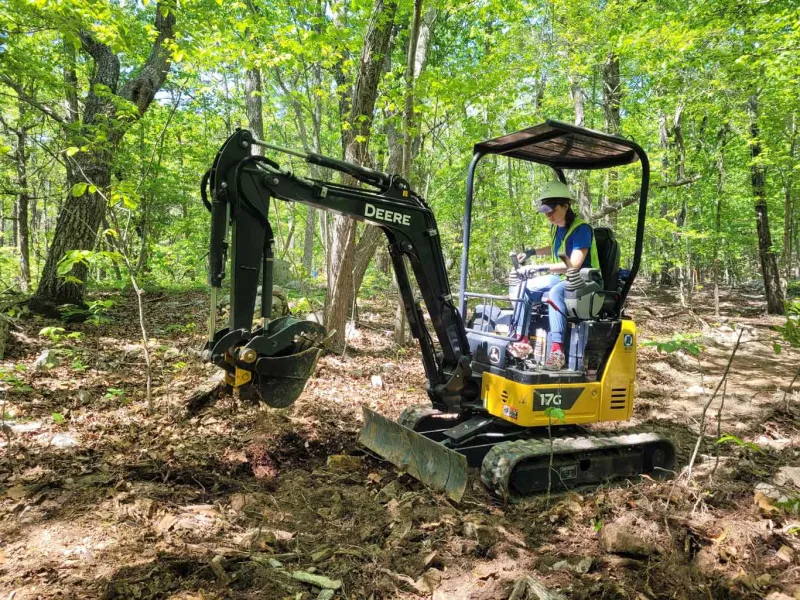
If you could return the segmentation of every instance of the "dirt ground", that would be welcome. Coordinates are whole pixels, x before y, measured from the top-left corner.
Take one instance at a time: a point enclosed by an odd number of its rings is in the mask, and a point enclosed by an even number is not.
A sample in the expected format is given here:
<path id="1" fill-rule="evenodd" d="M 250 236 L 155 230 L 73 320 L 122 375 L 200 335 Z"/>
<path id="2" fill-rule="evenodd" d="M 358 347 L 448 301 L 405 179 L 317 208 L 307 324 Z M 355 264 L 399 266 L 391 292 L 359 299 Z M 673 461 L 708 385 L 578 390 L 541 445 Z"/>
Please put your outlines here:
<path id="1" fill-rule="evenodd" d="M 344 356 L 325 356 L 298 402 L 288 410 L 260 409 L 225 397 L 191 415 L 184 408 L 188 392 L 215 372 L 198 358 L 207 316 L 205 294 L 149 293 L 145 301 L 153 365 L 152 415 L 147 411 L 145 362 L 139 338 L 135 297 L 115 296 L 109 324 L 64 324 L 32 319 L 17 321 L 0 368 L 4 424 L 0 452 L 0 598 L 209 599 L 225 598 L 502 600 L 527 597 L 522 584 L 529 575 L 565 599 L 800 598 L 799 472 L 798 465 L 800 393 L 784 394 L 800 364 L 800 352 L 772 350 L 781 319 L 765 316 L 762 297 L 726 290 L 720 318 L 715 318 L 709 296 L 695 296 L 692 311 L 682 310 L 676 294 L 661 289 L 638 288 L 629 303 L 640 333 L 638 388 L 632 426 L 658 431 L 676 442 L 679 469 L 673 481 L 619 481 L 594 489 L 507 505 L 487 493 L 474 475 L 463 501 L 456 505 L 366 452 L 356 441 L 362 404 L 395 419 L 406 406 L 427 403 L 419 350 L 395 348 L 388 333 L 395 307 L 377 300 L 360 306 L 360 325 Z M 703 404 L 719 382 L 740 332 L 742 337 L 725 386 L 710 407 L 691 484 L 684 470 L 697 440 Z M 642 343 L 676 335 L 694 333 L 700 357 L 682 351 L 666 354 Z M 714 443 L 722 433 L 731 435 L 726 443 Z M 46 326 L 66 328 L 42 334 Z"/>

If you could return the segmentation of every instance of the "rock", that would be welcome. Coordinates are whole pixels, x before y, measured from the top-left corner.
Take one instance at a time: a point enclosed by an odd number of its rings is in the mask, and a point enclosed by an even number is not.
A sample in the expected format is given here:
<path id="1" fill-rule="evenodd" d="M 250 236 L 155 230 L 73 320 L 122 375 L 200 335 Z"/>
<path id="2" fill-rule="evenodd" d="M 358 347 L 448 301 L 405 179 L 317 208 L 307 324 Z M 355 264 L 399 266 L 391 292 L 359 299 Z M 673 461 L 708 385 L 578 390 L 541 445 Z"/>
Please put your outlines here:
<path id="1" fill-rule="evenodd" d="M 552 565 L 551 569 L 555 571 L 558 570 L 568 570 L 580 574 L 587 574 L 593 565 L 593 557 L 585 557 L 577 561 L 561 560 Z"/>
<path id="2" fill-rule="evenodd" d="M 381 365 L 380 364 L 380 368 L 381 372 L 385 373 L 393 371 L 397 369 L 397 365 L 392 362 L 388 362 Z"/>
<path id="3" fill-rule="evenodd" d="M 346 325 L 346 332 L 345 336 L 347 341 L 359 340 L 362 336 L 362 334 L 353 321 L 348 321 Z"/>
<path id="4" fill-rule="evenodd" d="M 231 581 L 224 569 L 224 557 L 217 555 L 210 562 L 210 566 L 214 574 L 220 582 L 227 585 Z"/>
<path id="5" fill-rule="evenodd" d="M 797 596 L 793 597 L 778 591 L 774 591 L 769 594 L 764 600 L 796 600 Z"/>
<path id="6" fill-rule="evenodd" d="M 471 520 L 465 520 L 463 524 L 462 533 L 464 537 L 474 540 L 483 548 L 488 548 L 494 545 L 498 540 L 498 535 L 495 529 Z"/>
<path id="7" fill-rule="evenodd" d="M 284 291 L 279 289 L 273 289 L 273 295 L 270 319 L 276 319 L 290 314 L 290 311 L 287 297 Z M 256 297 L 255 306 L 254 321 L 261 323 L 261 304 L 262 300 L 261 289 L 260 286 Z"/>
<path id="8" fill-rule="evenodd" d="M 790 546 L 782 545 L 776 554 L 778 558 L 787 563 L 790 564 L 794 562 L 795 554 L 794 550 Z"/>
<path id="9" fill-rule="evenodd" d="M 621 520 L 604 526 L 600 532 L 599 538 L 601 547 L 607 552 L 633 556 L 652 556 L 660 553 L 660 548 L 652 542 L 645 539 L 642 535 L 642 530 L 625 523 Z"/>
<path id="10" fill-rule="evenodd" d="M 20 423 L 7 421 L 5 424 L 14 434 L 18 434 L 27 433 L 38 431 L 41 427 L 41 423 L 32 421 Z"/>
<path id="11" fill-rule="evenodd" d="M 323 318 L 321 313 L 311 312 L 306 315 L 305 320 L 308 321 L 317 323 L 322 324 L 323 322 Z"/>
<path id="12" fill-rule="evenodd" d="M 60 433 L 55 435 L 51 440 L 50 445 L 60 449 L 70 448 L 73 447 L 77 447 L 79 443 L 72 435 L 64 433 Z"/>
<path id="13" fill-rule="evenodd" d="M 329 455 L 327 458 L 327 467 L 334 470 L 341 471 L 355 471 L 360 470 L 362 463 L 362 458 L 357 456 L 345 455 Z"/>
<path id="14" fill-rule="evenodd" d="M 375 388 L 383 388 L 383 381 L 381 376 L 379 375 L 372 375 L 371 378 L 371 386 Z"/>
<path id="15" fill-rule="evenodd" d="M 775 485 L 782 486 L 790 485 L 800 490 L 800 467 L 785 466 L 780 468 L 774 479 Z"/>
<path id="16" fill-rule="evenodd" d="M 692 562 L 692 566 L 701 574 L 707 577 L 711 575 L 716 567 L 717 561 L 713 551 L 708 548 L 701 548 L 696 554 Z"/>
<path id="17" fill-rule="evenodd" d="M 35 372 L 39 372 L 53 368 L 58 366 L 58 360 L 52 349 L 46 349 L 37 357 L 33 364 L 33 368 Z"/>

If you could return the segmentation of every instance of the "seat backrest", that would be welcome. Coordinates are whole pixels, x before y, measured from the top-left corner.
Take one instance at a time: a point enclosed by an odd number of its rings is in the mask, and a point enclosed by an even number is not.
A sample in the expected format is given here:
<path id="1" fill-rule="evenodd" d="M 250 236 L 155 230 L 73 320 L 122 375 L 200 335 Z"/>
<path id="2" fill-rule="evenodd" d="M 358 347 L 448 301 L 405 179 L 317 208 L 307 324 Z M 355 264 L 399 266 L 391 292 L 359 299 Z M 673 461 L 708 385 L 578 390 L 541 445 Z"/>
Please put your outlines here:
<path id="1" fill-rule="evenodd" d="M 618 244 L 611 229 L 607 227 L 595 227 L 593 230 L 597 247 L 598 257 L 600 263 L 599 267 L 603 278 L 604 290 L 617 292 L 620 258 L 620 249 Z"/>

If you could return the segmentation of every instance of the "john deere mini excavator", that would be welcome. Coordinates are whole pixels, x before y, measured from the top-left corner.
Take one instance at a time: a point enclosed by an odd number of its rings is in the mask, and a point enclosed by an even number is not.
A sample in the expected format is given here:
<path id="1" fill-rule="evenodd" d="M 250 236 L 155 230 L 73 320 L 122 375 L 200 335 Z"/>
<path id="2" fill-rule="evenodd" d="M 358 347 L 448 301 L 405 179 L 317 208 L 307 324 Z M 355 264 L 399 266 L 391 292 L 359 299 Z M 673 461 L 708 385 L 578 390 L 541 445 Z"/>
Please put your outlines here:
<path id="1" fill-rule="evenodd" d="M 223 145 L 201 183 L 202 199 L 211 214 L 210 255 L 211 315 L 206 358 L 226 371 L 227 384 L 274 407 L 289 407 L 301 393 L 316 364 L 326 332 L 321 325 L 289 316 L 271 320 L 273 235 L 268 213 L 272 201 L 298 202 L 364 221 L 383 229 L 412 334 L 419 342 L 431 406 L 408 408 L 396 423 L 366 408 L 359 442 L 429 485 L 459 500 L 466 486 L 468 466 L 479 467 L 483 484 L 501 497 L 516 499 L 548 489 L 567 489 L 645 473 L 664 474 L 674 465 L 674 448 L 668 440 L 651 433 L 593 433 L 580 426 L 589 423 L 628 420 L 632 415 L 636 359 L 636 327 L 622 312 L 641 260 L 649 179 L 649 162 L 642 148 L 630 140 L 554 121 L 546 123 L 476 144 L 468 173 L 459 302 L 456 308 L 445 266 L 437 224 L 431 209 L 403 178 L 313 153 L 296 152 L 257 140 L 249 130 L 238 130 Z M 633 261 L 626 274 L 619 270 L 619 247 L 610 229 L 595 228 L 600 269 L 569 270 L 566 298 L 570 327 L 570 369 L 553 372 L 543 370 L 537 357 L 517 350 L 519 326 L 532 337 L 546 327 L 546 298 L 516 298 L 466 292 L 474 174 L 481 158 L 493 154 L 549 166 L 563 183 L 566 169 L 606 169 L 641 162 L 641 182 Z M 289 155 L 348 176 L 361 184 L 349 185 L 299 176 L 270 158 L 252 153 L 258 145 L 272 156 Z M 229 247 L 231 270 L 229 327 L 217 330 L 215 319 L 218 293 L 224 278 Z M 414 299 L 404 258 L 411 264 L 430 322 L 426 324 L 422 306 Z M 252 331 L 259 276 L 262 282 L 261 326 Z M 468 299 L 481 299 L 466 327 L 463 321 Z M 522 324 L 501 322 L 513 314 L 522 315 Z"/>

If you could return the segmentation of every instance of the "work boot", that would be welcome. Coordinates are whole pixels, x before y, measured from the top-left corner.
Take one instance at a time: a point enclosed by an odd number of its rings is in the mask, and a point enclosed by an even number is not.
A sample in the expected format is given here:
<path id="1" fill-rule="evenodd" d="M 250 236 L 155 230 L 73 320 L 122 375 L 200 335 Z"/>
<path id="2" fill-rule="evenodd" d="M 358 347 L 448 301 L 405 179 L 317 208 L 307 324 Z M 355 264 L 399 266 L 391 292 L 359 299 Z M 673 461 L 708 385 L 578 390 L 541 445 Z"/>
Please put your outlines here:
<path id="1" fill-rule="evenodd" d="M 549 356 L 543 366 L 545 370 L 553 371 L 557 371 L 563 369 L 566 362 L 566 358 L 563 352 L 559 350 L 556 350 L 551 352 Z"/>

